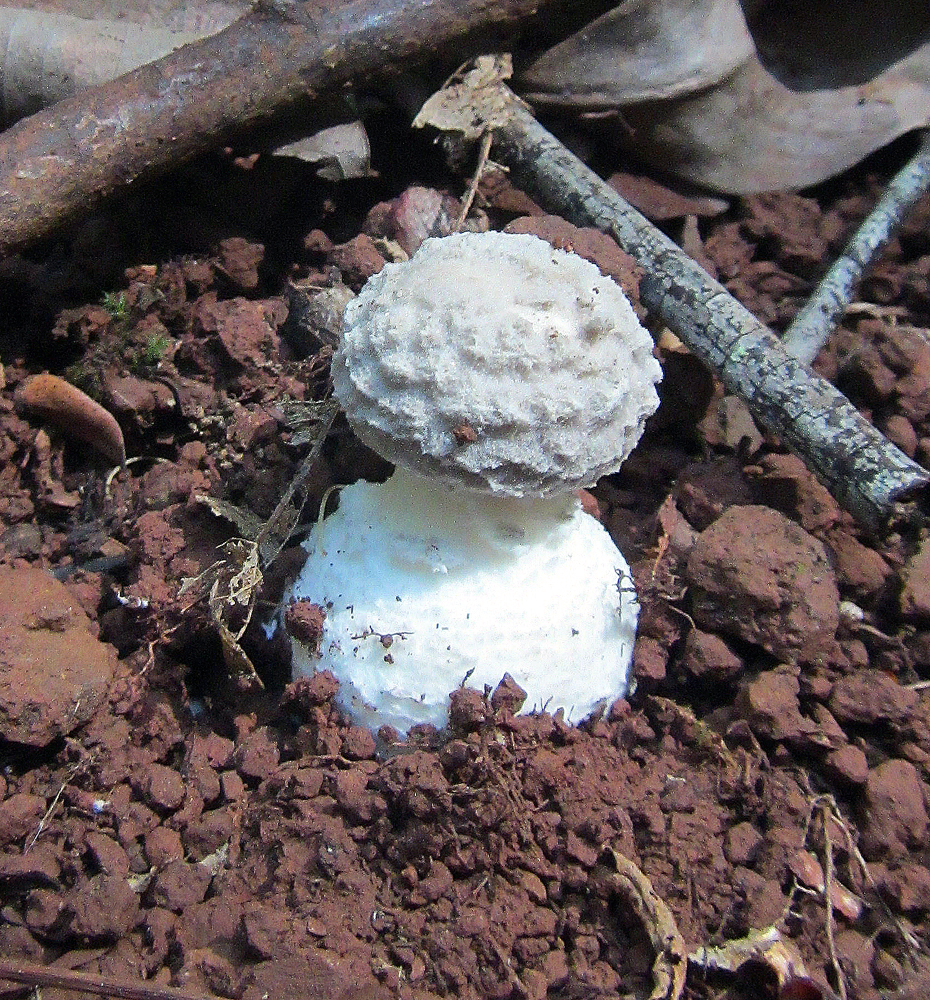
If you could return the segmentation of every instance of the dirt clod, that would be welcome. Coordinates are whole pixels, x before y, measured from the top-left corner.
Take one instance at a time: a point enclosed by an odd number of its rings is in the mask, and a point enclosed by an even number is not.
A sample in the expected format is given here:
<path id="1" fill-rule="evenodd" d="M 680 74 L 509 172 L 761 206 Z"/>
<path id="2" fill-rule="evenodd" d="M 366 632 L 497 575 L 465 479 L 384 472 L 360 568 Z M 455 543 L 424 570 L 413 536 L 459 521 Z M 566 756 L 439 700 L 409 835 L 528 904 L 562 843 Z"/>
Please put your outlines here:
<path id="1" fill-rule="evenodd" d="M 880 721 L 901 722 L 914 710 L 920 700 L 917 692 L 903 686 L 885 672 L 866 669 L 840 678 L 833 688 L 829 703 L 831 711 L 841 721 L 872 724 Z"/>
<path id="2" fill-rule="evenodd" d="M 902 614 L 909 618 L 922 619 L 930 619 L 930 534 L 922 540 L 917 551 L 904 568 L 902 589 L 900 599 Z"/>
<path id="3" fill-rule="evenodd" d="M 325 610 L 321 606 L 305 600 L 291 602 L 285 609 L 284 620 L 285 627 L 289 635 L 312 651 L 317 651 L 322 638 L 325 619 Z"/>
<path id="4" fill-rule="evenodd" d="M 721 631 L 757 645 L 775 655 L 794 659 L 811 657 L 834 637 L 839 621 L 839 596 L 834 574 L 822 543 L 784 516 L 766 506 L 731 507 L 698 537 L 688 561 L 687 572 L 691 589 L 692 615 L 703 628 Z"/>
<path id="5" fill-rule="evenodd" d="M 526 699 L 526 693 L 515 681 L 510 674 L 505 672 L 501 680 L 491 694 L 491 706 L 496 711 L 505 710 L 514 714 L 520 711 Z"/>
<path id="6" fill-rule="evenodd" d="M 44 746 L 56 737 L 66 735 L 88 720 L 105 697 L 116 668 L 116 656 L 112 647 L 99 641 L 89 627 L 89 619 L 65 586 L 40 568 L 0 566 L 0 737 L 35 747 Z"/>
<path id="7" fill-rule="evenodd" d="M 901 850 L 926 846 L 929 820 L 925 804 L 926 785 L 921 781 L 917 769 L 908 761 L 893 758 L 870 770 L 864 791 L 863 802 L 864 820 L 861 829 L 863 854 L 868 858 L 882 857 Z"/>
<path id="8" fill-rule="evenodd" d="M 718 636 L 695 629 L 690 629 L 678 665 L 681 669 L 694 678 L 714 682 L 731 680 L 738 676 L 743 668 L 742 660 Z"/>
<path id="9" fill-rule="evenodd" d="M 137 924 L 140 918 L 140 908 L 138 896 L 130 887 L 125 878 L 118 876 L 101 874 L 91 878 L 69 897 L 62 915 L 63 933 L 89 942 L 113 941 L 130 932 Z"/>

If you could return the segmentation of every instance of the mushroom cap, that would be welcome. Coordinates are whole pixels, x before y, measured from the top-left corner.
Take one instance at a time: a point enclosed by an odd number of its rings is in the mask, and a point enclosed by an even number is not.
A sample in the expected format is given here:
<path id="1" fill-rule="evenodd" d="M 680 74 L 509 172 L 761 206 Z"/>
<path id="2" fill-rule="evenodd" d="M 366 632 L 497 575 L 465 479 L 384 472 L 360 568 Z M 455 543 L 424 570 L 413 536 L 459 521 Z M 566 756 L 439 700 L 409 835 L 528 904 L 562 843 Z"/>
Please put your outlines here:
<path id="1" fill-rule="evenodd" d="M 571 492 L 617 469 L 639 440 L 645 421 L 659 403 L 654 387 L 662 372 L 652 353 L 653 343 L 619 286 L 580 256 L 555 249 L 536 236 L 487 232 L 427 239 L 408 262 L 386 265 L 346 308 L 344 337 L 332 363 L 335 392 L 359 438 L 385 458 L 418 473 L 494 494 L 541 497 Z"/>

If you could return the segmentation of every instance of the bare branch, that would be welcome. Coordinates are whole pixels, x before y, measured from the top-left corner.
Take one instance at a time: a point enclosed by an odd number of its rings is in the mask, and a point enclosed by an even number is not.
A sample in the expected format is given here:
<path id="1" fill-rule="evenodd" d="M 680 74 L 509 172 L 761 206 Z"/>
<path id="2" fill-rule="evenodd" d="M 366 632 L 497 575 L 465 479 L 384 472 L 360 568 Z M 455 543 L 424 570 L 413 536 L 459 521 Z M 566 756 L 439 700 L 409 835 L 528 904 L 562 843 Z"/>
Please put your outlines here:
<path id="1" fill-rule="evenodd" d="M 96 202 L 139 179 L 150 178 L 217 144 L 287 104 L 314 98 L 347 82 L 392 72 L 483 29 L 503 30 L 535 14 L 540 0 L 360 0 L 289 2 L 268 0 L 218 34 L 179 49 L 116 80 L 92 88 L 19 122 L 0 137 L 0 254 L 44 236 Z"/>
<path id="2" fill-rule="evenodd" d="M 917 153 L 893 178 L 871 212 L 846 246 L 842 254 L 826 274 L 809 300 L 799 312 L 781 340 L 784 349 L 804 364 L 811 364 L 847 309 L 864 271 L 876 255 L 886 244 L 903 222 L 909 211 L 930 188 L 930 132 L 927 132 Z"/>

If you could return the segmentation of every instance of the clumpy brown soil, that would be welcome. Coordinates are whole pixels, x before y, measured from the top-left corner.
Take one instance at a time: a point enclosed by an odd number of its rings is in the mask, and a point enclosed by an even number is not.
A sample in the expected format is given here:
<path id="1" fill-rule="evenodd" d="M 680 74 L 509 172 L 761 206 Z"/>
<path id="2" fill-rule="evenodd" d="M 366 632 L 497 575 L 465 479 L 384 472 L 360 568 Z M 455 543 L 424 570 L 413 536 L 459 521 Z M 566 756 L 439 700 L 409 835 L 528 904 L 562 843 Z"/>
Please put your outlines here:
<path id="1" fill-rule="evenodd" d="M 338 685 L 328 673 L 289 686 L 286 650 L 262 629 L 301 553 L 289 547 L 270 570 L 243 645 L 264 680 L 263 690 L 227 665 L 200 592 L 181 588 L 224 556 L 218 546 L 242 532 L 197 499 L 210 495 L 267 518 L 308 448 L 285 418 L 288 400 L 322 400 L 340 305 L 385 261 L 448 226 L 464 182 L 432 166 L 402 179 L 385 163 L 380 180 L 333 186 L 261 158 L 228 158 L 188 167 L 177 187 L 120 204 L 0 272 L 7 315 L 0 398 L 0 754 L 0 957 L 230 997 L 527 998 L 650 995 L 653 955 L 645 926 L 609 877 L 606 848 L 634 860 L 669 907 L 690 951 L 775 926 L 816 983 L 807 995 L 869 996 L 920 982 L 914 969 L 930 934 L 930 697 L 930 542 L 866 537 L 820 485 L 679 347 L 663 340 L 663 406 L 625 468 L 586 497 L 631 561 L 642 601 L 634 690 L 600 717 L 573 728 L 559 715 L 516 716 L 521 694 L 506 682 L 495 692 L 457 691 L 448 733 L 416 730 L 406 742 L 382 741 L 345 721 L 332 704 Z M 725 214 L 662 223 L 765 322 L 783 328 L 905 152 L 902 147 L 817 192 L 738 199 Z M 910 456 L 930 462 L 930 202 L 925 201 L 864 283 L 861 300 L 816 363 Z M 45 369 L 68 377 L 116 414 L 136 463 L 111 481 L 93 448 L 15 408 L 14 392 L 29 374 Z M 475 224 L 533 232 L 590 257 L 636 296 L 637 271 L 607 238 L 548 216 L 498 174 L 485 179 Z M 338 420 L 308 484 L 310 518 L 331 484 L 387 473 Z M 691 966 L 687 996 L 716 996 L 733 982 Z M 289 616 L 310 634 L 320 626 L 307 607 Z M 774 993 L 757 967 L 749 991 Z"/>

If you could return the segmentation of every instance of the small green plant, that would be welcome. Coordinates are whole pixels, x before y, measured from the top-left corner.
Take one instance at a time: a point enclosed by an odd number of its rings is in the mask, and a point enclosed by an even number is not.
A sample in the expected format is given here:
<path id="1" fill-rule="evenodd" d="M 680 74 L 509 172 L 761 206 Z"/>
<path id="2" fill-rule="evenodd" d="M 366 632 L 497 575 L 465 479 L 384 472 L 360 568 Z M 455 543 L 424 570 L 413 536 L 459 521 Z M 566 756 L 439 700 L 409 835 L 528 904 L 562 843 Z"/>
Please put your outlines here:
<path id="1" fill-rule="evenodd" d="M 170 344 L 170 339 L 166 334 L 152 333 L 148 337 L 140 359 L 143 366 L 155 367 L 164 355 Z"/>
<path id="2" fill-rule="evenodd" d="M 101 297 L 101 305 L 114 319 L 121 320 L 126 318 L 129 310 L 124 293 L 120 292 L 119 293 L 107 292 Z"/>

